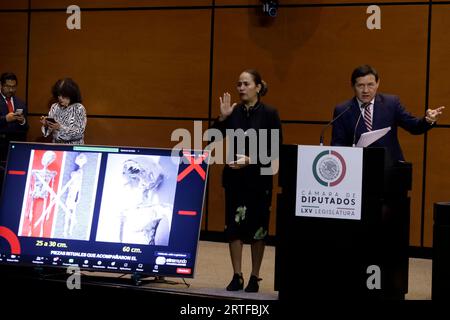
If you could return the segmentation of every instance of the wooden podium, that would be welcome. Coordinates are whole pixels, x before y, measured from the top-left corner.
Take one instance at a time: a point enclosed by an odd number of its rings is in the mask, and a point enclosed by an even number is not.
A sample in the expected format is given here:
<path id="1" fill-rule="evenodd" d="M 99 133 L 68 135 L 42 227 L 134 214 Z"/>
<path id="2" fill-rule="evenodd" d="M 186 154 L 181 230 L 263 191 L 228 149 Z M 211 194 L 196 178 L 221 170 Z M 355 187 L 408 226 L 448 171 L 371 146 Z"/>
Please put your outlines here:
<path id="1" fill-rule="evenodd" d="M 393 163 L 388 161 L 383 148 L 366 148 L 362 150 L 361 216 L 359 220 L 296 216 L 298 162 L 303 160 L 298 145 L 284 145 L 281 150 L 279 180 L 279 185 L 282 191 L 277 196 L 277 217 L 275 271 L 275 289 L 279 291 L 279 300 L 284 301 L 294 301 L 306 297 L 314 300 L 371 299 L 403 299 L 408 289 L 408 264 L 410 199 L 407 192 L 411 189 L 411 163 Z M 374 277 L 380 275 L 380 288 L 374 288 L 367 283 L 373 284 Z M 332 149 L 348 147 L 320 147 L 325 150 Z M 347 163 L 347 168 L 352 169 L 352 163 Z M 377 267 L 379 272 L 374 271 Z"/>

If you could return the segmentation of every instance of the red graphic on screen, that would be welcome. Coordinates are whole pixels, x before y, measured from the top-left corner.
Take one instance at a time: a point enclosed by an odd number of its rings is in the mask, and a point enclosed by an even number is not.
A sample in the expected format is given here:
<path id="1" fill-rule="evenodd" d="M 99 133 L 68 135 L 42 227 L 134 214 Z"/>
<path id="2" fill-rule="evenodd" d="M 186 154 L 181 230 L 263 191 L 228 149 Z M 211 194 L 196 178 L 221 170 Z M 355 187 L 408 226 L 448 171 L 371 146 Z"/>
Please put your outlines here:
<path id="1" fill-rule="evenodd" d="M 193 216 L 197 215 L 197 212 L 195 211 L 179 210 L 178 213 L 180 215 L 184 215 Z"/>
<path id="2" fill-rule="evenodd" d="M 39 237 L 43 237 L 47 238 L 51 237 L 52 232 L 55 206 L 57 198 L 56 197 L 61 174 L 61 167 L 63 155 L 63 151 L 39 150 L 34 150 L 32 154 L 32 166 L 30 172 L 28 172 L 28 189 L 25 195 L 26 199 L 25 210 L 23 213 L 21 230 L 19 236 Z"/>
<path id="3" fill-rule="evenodd" d="M 19 240 L 15 234 L 10 229 L 6 227 L 0 226 L 0 237 L 2 237 L 7 240 L 10 246 L 12 255 L 13 254 L 20 254 L 21 252 L 21 248 Z"/>
<path id="4" fill-rule="evenodd" d="M 191 274 L 192 271 L 191 268 L 177 268 L 176 271 L 176 273 L 181 274 Z"/>
<path id="5" fill-rule="evenodd" d="M 183 180 L 191 171 L 195 170 L 200 176 L 204 181 L 206 178 L 206 174 L 202 167 L 199 165 L 208 157 L 209 153 L 205 151 L 203 155 L 199 155 L 197 158 L 193 155 L 192 155 L 188 152 L 183 152 L 184 157 L 189 161 L 189 166 L 179 174 L 177 180 L 178 182 Z"/>
<path id="6" fill-rule="evenodd" d="M 8 172 L 9 175 L 26 175 L 26 171 L 10 170 Z"/>

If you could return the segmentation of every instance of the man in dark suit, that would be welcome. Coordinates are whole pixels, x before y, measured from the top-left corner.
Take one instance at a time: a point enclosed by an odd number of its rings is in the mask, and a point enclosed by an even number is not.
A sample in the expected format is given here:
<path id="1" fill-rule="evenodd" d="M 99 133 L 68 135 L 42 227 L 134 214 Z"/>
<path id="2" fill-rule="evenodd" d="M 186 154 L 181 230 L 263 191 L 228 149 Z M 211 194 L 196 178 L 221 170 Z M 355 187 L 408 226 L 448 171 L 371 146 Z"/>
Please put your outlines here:
<path id="1" fill-rule="evenodd" d="M 363 133 L 388 127 L 392 128 L 384 136 L 370 145 L 372 147 L 382 147 L 386 149 L 385 158 L 384 177 L 378 177 L 384 181 L 380 212 L 376 212 L 378 207 L 364 208 L 367 225 L 363 228 L 368 241 L 364 241 L 364 249 L 371 253 L 369 257 L 382 266 L 382 281 L 383 293 L 379 296 L 387 300 L 403 300 L 408 287 L 408 256 L 410 211 L 409 200 L 406 189 L 407 181 L 401 182 L 397 181 L 409 178 L 411 166 L 398 163 L 404 159 L 398 138 L 398 126 L 413 134 L 423 134 L 432 128 L 443 111 L 444 107 L 440 107 L 436 109 L 428 109 L 424 117 L 420 118 L 415 117 L 405 110 L 397 96 L 376 93 L 380 83 L 377 71 L 370 66 L 364 65 L 356 68 L 352 73 L 351 82 L 355 95 L 352 99 L 338 105 L 334 111 L 334 119 L 331 144 L 337 146 L 351 146 L 357 143 Z"/>
<path id="2" fill-rule="evenodd" d="M 0 98 L 0 165 L 6 160 L 9 142 L 12 141 L 25 141 L 28 129 L 28 125 L 26 120 L 27 108 L 24 102 L 15 97 L 17 86 L 17 78 L 15 74 L 11 73 L 3 73 L 0 77 L 0 89 L 1 93 Z"/>
<path id="3" fill-rule="evenodd" d="M 405 160 L 398 140 L 397 132 L 399 126 L 413 134 L 423 134 L 434 126 L 439 116 L 443 113 L 444 106 L 434 109 L 428 109 L 424 118 L 417 118 L 413 116 L 402 106 L 397 96 L 376 93 L 380 82 L 377 71 L 372 67 L 368 65 L 364 65 L 356 68 L 352 74 L 351 83 L 356 96 L 352 99 L 338 105 L 334 111 L 334 119 L 331 144 L 335 146 L 352 146 L 358 141 L 362 133 L 387 127 L 391 127 L 391 130 L 384 136 L 370 145 L 373 147 L 386 147 L 387 153 L 392 161 Z"/>

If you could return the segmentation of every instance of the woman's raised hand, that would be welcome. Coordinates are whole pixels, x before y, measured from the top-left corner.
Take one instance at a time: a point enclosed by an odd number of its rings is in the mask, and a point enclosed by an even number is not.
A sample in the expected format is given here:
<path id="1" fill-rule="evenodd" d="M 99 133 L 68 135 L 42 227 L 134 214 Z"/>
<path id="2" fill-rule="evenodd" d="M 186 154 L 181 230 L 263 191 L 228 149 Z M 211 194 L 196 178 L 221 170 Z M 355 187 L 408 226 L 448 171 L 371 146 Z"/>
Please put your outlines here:
<path id="1" fill-rule="evenodd" d="M 219 119 L 222 121 L 226 119 L 233 111 L 237 103 L 233 103 L 231 106 L 231 95 L 227 92 L 223 94 L 223 97 L 219 97 L 220 101 L 220 111 L 221 113 Z"/>

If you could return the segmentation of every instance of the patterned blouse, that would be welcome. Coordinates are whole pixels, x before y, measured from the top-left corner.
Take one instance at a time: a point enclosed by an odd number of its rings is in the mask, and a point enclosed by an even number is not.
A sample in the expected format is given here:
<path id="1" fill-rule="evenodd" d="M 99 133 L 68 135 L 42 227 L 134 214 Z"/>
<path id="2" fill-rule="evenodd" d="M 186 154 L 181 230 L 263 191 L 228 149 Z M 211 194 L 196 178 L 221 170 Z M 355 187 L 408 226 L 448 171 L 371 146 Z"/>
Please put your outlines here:
<path id="1" fill-rule="evenodd" d="M 53 118 L 61 125 L 61 128 L 57 130 L 52 130 L 49 128 L 42 127 L 42 131 L 45 137 L 49 136 L 51 132 L 53 136 L 53 143 L 78 144 L 84 144 L 84 133 L 87 121 L 86 111 L 83 105 L 79 103 L 72 104 L 66 107 L 62 107 L 59 103 L 56 103 L 51 106 L 48 117 Z"/>

